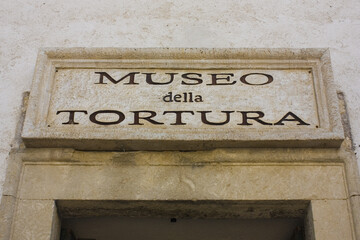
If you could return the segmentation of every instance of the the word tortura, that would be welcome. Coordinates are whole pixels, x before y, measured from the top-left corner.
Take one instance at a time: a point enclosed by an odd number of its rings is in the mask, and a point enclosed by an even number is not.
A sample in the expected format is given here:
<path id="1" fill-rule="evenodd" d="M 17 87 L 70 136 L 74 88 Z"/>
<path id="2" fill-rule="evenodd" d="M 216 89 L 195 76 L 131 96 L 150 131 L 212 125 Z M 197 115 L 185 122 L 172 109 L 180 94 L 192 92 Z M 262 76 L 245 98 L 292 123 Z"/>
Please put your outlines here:
<path id="1" fill-rule="evenodd" d="M 225 125 L 235 120 L 237 125 L 249 126 L 254 124 L 269 125 L 284 125 L 288 122 L 294 122 L 298 125 L 311 125 L 302 120 L 302 119 L 292 112 L 288 112 L 283 116 L 274 122 L 268 122 L 263 120 L 265 114 L 261 111 L 223 111 L 219 112 L 207 111 L 164 111 L 160 114 L 158 114 L 154 111 L 146 110 L 134 111 L 130 111 L 128 116 L 122 112 L 117 110 L 102 110 L 96 111 L 90 114 L 85 110 L 62 110 L 57 111 L 57 115 L 62 113 L 68 115 L 64 118 L 67 120 L 61 124 L 68 125 L 75 125 L 79 123 L 77 118 L 78 114 L 82 114 L 89 115 L 89 121 L 98 125 L 114 125 L 121 124 L 126 118 L 130 119 L 130 123 L 127 125 L 144 125 L 144 123 L 149 123 L 155 125 L 161 125 L 165 124 L 172 125 L 187 125 L 183 118 L 183 115 L 194 115 L 194 118 L 200 120 L 203 124 L 217 126 Z M 170 122 L 166 123 L 160 117 L 164 115 L 170 115 Z M 222 121 L 212 121 L 212 120 L 216 114 L 221 114 Z M 101 116 L 111 117 L 112 121 L 105 121 Z"/>

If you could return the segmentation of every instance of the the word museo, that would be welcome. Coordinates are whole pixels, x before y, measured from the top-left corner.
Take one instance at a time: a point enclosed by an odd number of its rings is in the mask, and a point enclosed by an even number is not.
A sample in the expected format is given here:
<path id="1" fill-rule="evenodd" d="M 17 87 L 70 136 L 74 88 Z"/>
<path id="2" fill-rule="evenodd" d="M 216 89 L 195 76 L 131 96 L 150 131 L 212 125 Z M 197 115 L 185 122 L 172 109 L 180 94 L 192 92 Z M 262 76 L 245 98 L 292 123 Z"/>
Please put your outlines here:
<path id="1" fill-rule="evenodd" d="M 165 75 L 168 75 L 168 80 L 164 81 L 156 81 L 153 77 L 157 73 L 149 73 L 131 72 L 122 77 L 117 80 L 110 75 L 106 72 L 95 72 L 95 74 L 99 74 L 99 82 L 95 84 L 106 84 L 109 82 L 116 84 L 123 81 L 125 85 L 138 85 L 139 83 L 135 77 L 140 74 L 145 76 L 145 80 L 147 84 L 154 85 L 167 85 L 173 83 L 175 78 L 179 73 L 165 73 Z M 273 77 L 271 75 L 263 73 L 249 73 L 241 76 L 239 80 L 244 84 L 251 85 L 264 85 L 269 84 L 273 81 Z M 234 85 L 237 81 L 233 79 L 234 75 L 233 73 L 209 73 L 208 76 L 210 76 L 210 81 L 205 85 Z M 181 78 L 180 85 L 198 85 L 204 83 L 204 78 L 203 74 L 199 73 L 192 72 L 188 73 L 181 74 Z M 265 77 L 265 81 L 260 83 L 253 83 L 248 81 L 248 77 L 253 75 L 261 75 Z M 107 79 L 107 81 L 104 80 Z"/>

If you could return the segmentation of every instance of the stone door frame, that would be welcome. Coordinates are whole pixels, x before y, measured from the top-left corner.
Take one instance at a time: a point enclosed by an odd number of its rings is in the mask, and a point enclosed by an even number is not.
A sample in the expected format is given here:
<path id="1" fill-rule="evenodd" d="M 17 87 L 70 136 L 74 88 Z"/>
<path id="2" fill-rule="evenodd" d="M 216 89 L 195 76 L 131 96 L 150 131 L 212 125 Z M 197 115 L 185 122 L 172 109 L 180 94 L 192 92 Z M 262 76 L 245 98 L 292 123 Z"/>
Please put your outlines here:
<path id="1" fill-rule="evenodd" d="M 310 203 L 306 213 L 307 225 L 306 229 L 307 239 L 356 239 L 356 223 L 359 210 L 357 199 L 352 197 L 356 187 L 357 172 L 348 163 L 352 153 L 342 149 L 220 149 L 212 151 L 186 152 L 86 152 L 69 149 L 26 149 L 12 154 L 9 164 L 1 209 L 2 222 L 0 232 L 4 239 L 16 239 L 57 240 L 59 236 L 60 222 L 57 206 L 57 201 L 83 200 L 88 202 L 95 201 L 128 201 L 132 203 L 139 201 L 192 201 L 201 200 L 215 203 L 221 201 L 243 202 L 250 201 L 256 202 L 273 201 L 306 201 Z"/>

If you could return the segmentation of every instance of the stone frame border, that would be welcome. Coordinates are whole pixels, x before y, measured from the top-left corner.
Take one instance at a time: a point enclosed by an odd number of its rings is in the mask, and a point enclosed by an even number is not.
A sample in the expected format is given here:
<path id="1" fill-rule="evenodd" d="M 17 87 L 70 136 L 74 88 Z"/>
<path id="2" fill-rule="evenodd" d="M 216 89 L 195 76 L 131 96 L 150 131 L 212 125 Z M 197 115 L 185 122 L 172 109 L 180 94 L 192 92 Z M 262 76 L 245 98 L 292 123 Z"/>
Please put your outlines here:
<path id="1" fill-rule="evenodd" d="M 160 48 L 138 49 L 102 48 L 44 48 L 39 53 L 28 108 L 23 130 L 22 137 L 27 147 L 54 147 L 73 148 L 83 150 L 199 150 L 219 148 L 256 147 L 339 147 L 344 137 L 338 109 L 337 99 L 334 86 L 330 60 L 330 54 L 328 49 L 204 49 Z M 260 131 L 250 130 L 233 131 L 227 133 L 222 130 L 211 133 L 199 131 L 193 134 L 190 140 L 186 137 L 191 131 L 178 131 L 174 132 L 170 129 L 165 137 L 160 135 L 153 129 L 147 129 L 141 132 L 123 129 L 111 129 L 99 131 L 64 132 L 53 127 L 49 129 L 46 123 L 52 88 L 52 82 L 56 68 L 119 68 L 119 66 L 126 68 L 138 68 L 140 64 L 144 68 L 191 68 L 208 69 L 221 67 L 227 69 L 243 67 L 253 68 L 257 67 L 270 68 L 312 68 L 319 121 L 319 128 L 299 131 L 270 129 Z"/>
<path id="2" fill-rule="evenodd" d="M 43 182 L 43 167 L 49 167 L 75 169 L 79 167 L 85 167 L 85 177 L 81 179 L 85 182 L 91 179 L 91 168 L 98 168 L 102 166 L 109 169 L 115 168 L 136 169 L 140 167 L 189 167 L 188 169 L 202 169 L 206 167 L 223 167 L 231 169 L 237 166 L 252 167 L 287 167 L 300 170 L 312 166 L 316 168 L 322 166 L 326 169 L 338 169 L 343 177 L 343 188 L 347 195 L 338 193 L 332 187 L 319 184 L 319 190 L 308 192 L 304 195 L 289 193 L 283 196 L 257 197 L 248 198 L 240 197 L 238 201 L 248 201 L 281 200 L 310 201 L 306 219 L 307 229 L 307 240 L 320 239 L 360 239 L 359 219 L 360 213 L 358 176 L 357 169 L 350 163 L 354 161 L 352 152 L 344 145 L 341 149 L 235 149 L 231 150 L 219 149 L 214 151 L 196 152 L 88 152 L 76 151 L 72 149 L 27 149 L 11 154 L 0 210 L 0 235 L 2 239 L 21 240 L 25 239 L 48 240 L 57 240 L 60 229 L 60 221 L 56 201 L 88 200 L 88 204 L 91 200 L 147 200 L 152 199 L 153 194 L 144 193 L 149 199 L 140 198 L 129 199 L 126 192 L 120 193 L 124 197 L 110 199 L 106 196 L 102 199 L 97 196 L 85 194 L 83 198 L 69 195 L 61 190 L 66 187 L 56 183 L 57 192 L 65 195 L 53 195 L 48 187 L 53 184 L 50 179 L 59 173 L 54 174 L 48 173 Z M 38 180 L 26 177 L 28 167 L 41 170 L 35 176 L 39 176 Z M 321 170 L 323 176 L 327 176 L 332 183 L 338 179 L 329 172 Z M 41 183 L 35 189 L 33 181 L 42 181 L 46 186 Z M 315 188 L 319 181 L 308 183 Z M 184 194 L 182 200 L 194 200 L 189 198 Z M 271 156 L 270 160 L 264 161 L 265 156 Z M 40 195 L 32 192 L 39 188 Z M 303 187 L 297 186 L 298 190 L 304 191 Z M 325 196 L 319 193 L 325 189 Z M 65 188 L 67 192 L 71 192 L 70 188 Z M 97 193 L 96 188 L 90 192 Z M 260 183 L 256 188 L 262 188 Z M 206 199 L 212 202 L 212 197 Z M 217 199 L 213 199 L 215 204 Z"/>

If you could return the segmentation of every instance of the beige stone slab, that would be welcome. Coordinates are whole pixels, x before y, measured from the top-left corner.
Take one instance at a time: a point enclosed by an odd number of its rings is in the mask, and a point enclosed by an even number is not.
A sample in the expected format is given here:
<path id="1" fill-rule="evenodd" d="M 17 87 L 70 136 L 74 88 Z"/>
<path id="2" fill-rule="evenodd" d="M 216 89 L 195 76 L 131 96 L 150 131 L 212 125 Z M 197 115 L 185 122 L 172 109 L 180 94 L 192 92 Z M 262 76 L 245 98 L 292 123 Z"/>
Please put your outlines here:
<path id="1" fill-rule="evenodd" d="M 66 147 L 87 150 L 190 150 L 243 147 L 339 147 L 343 139 L 343 134 L 332 77 L 329 52 L 324 49 L 232 49 L 76 49 L 45 49 L 40 52 L 37 64 L 22 136 L 27 147 Z M 72 59 L 63 58 L 67 55 L 78 56 Z M 149 52 L 153 52 L 152 59 L 148 57 Z"/>
<path id="2" fill-rule="evenodd" d="M 315 233 L 315 240 L 345 240 L 356 239 L 353 233 L 351 218 L 349 211 L 348 200 L 316 200 L 312 201 L 311 200 L 313 221 Z"/>
<path id="3" fill-rule="evenodd" d="M 15 209 L 15 206 L 16 198 L 12 196 L 5 196 L 3 195 L 1 199 L 0 212 L 0 239 L 10 239 L 11 227 L 12 222 Z"/>
<path id="4" fill-rule="evenodd" d="M 17 192 L 20 179 L 21 172 L 23 163 L 20 155 L 15 153 L 10 153 L 9 157 L 8 158 L 8 165 L 6 171 L 6 176 L 5 181 L 3 187 L 3 195 L 13 196 L 17 197 Z"/>
<path id="5" fill-rule="evenodd" d="M 24 199 L 70 199 L 135 200 L 139 199 L 146 200 L 215 200 L 219 199 L 226 200 L 268 200 L 291 199 L 341 199 L 346 198 L 346 190 L 343 175 L 343 165 L 326 166 L 316 165 L 288 165 L 274 166 L 243 164 L 245 165 L 213 166 L 196 165 L 190 166 L 126 166 L 111 164 L 94 163 L 87 165 L 65 165 L 61 164 L 47 165 L 26 165 L 23 176 L 20 197 Z"/>
<path id="6" fill-rule="evenodd" d="M 16 215 L 11 238 L 13 240 L 57 240 L 59 236 L 59 229 L 57 225 L 59 224 L 57 217 L 55 202 L 51 200 L 20 200 L 17 205 Z"/>
<path id="7" fill-rule="evenodd" d="M 250 129 L 263 130 L 271 127 L 252 120 L 247 121 L 252 125 L 246 126 L 236 125 L 242 122 L 242 114 L 236 111 L 260 111 L 264 113 L 263 121 L 269 123 L 276 123 L 286 114 L 291 111 L 309 125 L 297 125 L 298 122 L 287 122 L 283 125 L 270 126 L 279 130 L 286 130 L 293 129 L 298 131 L 313 129 L 319 127 L 312 69 L 225 69 L 221 70 L 215 69 L 85 69 L 57 69 L 54 78 L 53 93 L 51 99 L 46 123 L 49 127 L 49 131 L 55 129 L 59 131 L 95 131 L 112 130 L 116 131 L 120 128 L 134 129 L 132 131 L 142 131 L 149 128 L 172 132 L 172 128 L 180 132 L 185 132 L 195 129 L 200 132 L 232 129 L 244 132 Z M 110 109 L 120 111 L 125 115 L 125 119 L 119 123 L 106 126 L 95 123 L 89 120 L 89 114 L 104 109 Z M 158 115 L 153 119 L 163 124 L 156 125 L 141 119 L 141 125 L 134 125 L 134 115 L 132 111 L 140 110 L 154 111 Z M 108 74 L 113 78 L 118 79 L 135 71 L 134 85 L 122 82 L 115 84 L 103 77 L 104 84 L 99 84 L 99 72 Z M 235 111 L 229 114 L 229 122 L 220 126 L 214 126 L 202 123 L 200 111 L 213 111 L 206 116 L 212 122 L 224 122 L 226 115 L 220 111 Z M 69 113 L 57 113 L 58 111 L 68 109 L 87 110 L 88 114 L 76 113 L 75 120 L 78 125 L 64 124 L 69 118 Z M 112 113 L 97 114 L 97 122 L 110 122 L 117 121 L 119 115 Z M 183 125 L 176 124 L 176 117 L 174 113 L 163 114 L 165 111 L 192 111 L 193 113 L 183 113 L 181 117 Z M 152 73 L 152 80 L 161 83 L 173 82 L 159 86 L 146 83 L 147 73 Z M 247 79 L 252 85 L 242 83 L 239 78 L 248 75 Z M 213 85 L 212 75 L 217 76 L 219 85 Z M 181 77 L 185 75 L 197 79 L 196 81 Z M 258 115 L 253 113 L 247 115 L 253 117 Z M 270 84 L 267 75 L 273 79 Z M 172 78 L 167 72 L 173 73 Z M 143 116 L 149 115 L 143 112 Z M 195 137 L 190 135 L 190 139 Z"/>
<path id="8" fill-rule="evenodd" d="M 360 239 L 360 195 L 356 195 L 358 196 L 354 196 L 350 197 L 350 203 L 352 208 L 352 212 L 353 220 L 354 224 L 355 234 L 357 238 L 355 239 Z"/>

